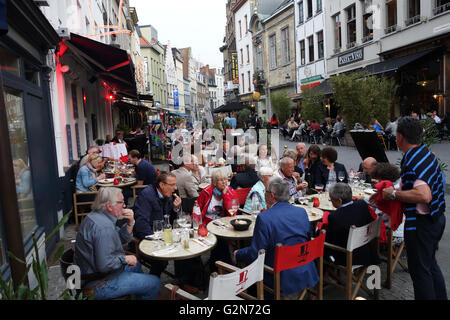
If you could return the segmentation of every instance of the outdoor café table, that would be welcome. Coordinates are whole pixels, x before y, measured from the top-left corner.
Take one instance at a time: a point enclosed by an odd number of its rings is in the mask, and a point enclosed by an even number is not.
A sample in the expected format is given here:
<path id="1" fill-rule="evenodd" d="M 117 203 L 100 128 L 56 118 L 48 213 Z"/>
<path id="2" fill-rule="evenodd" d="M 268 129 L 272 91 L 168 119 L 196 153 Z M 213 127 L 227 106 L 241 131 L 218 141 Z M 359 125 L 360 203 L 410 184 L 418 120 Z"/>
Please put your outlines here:
<path id="1" fill-rule="evenodd" d="M 114 159 L 116 160 L 121 159 L 119 158 L 128 154 L 125 144 L 121 144 L 117 143 L 116 144 L 112 143 L 109 143 L 102 146 L 99 146 L 99 148 L 102 152 L 101 151 L 101 156 L 104 158 Z"/>
<path id="2" fill-rule="evenodd" d="M 213 249 L 217 243 L 217 239 L 215 235 L 211 233 L 207 233 L 209 234 L 204 238 L 212 244 L 206 244 L 198 241 L 198 236 L 189 239 L 189 248 L 185 249 L 182 243 L 167 245 L 169 246 L 164 245 L 161 247 L 157 246 L 163 243 L 159 240 L 151 240 L 143 239 L 139 244 L 139 249 L 140 253 L 145 256 L 153 259 L 166 261 L 171 260 L 181 260 L 188 259 L 203 255 Z"/>
<path id="3" fill-rule="evenodd" d="M 253 232 L 255 224 L 256 218 L 252 215 L 237 215 L 233 216 L 229 216 L 220 218 L 212 221 L 208 223 L 207 228 L 209 232 L 219 237 L 231 240 L 240 240 L 251 239 L 253 236 Z M 250 219 L 252 222 L 248 229 L 244 231 L 236 231 L 230 223 L 230 221 L 235 219 Z M 213 223 L 215 222 L 224 225 L 224 227 L 219 226 Z"/>
<path id="4" fill-rule="evenodd" d="M 320 203 L 318 208 L 324 211 L 335 211 L 336 209 L 332 204 L 329 198 L 329 196 L 328 192 L 322 192 L 322 193 L 311 195 L 304 197 L 308 199 L 308 200 L 312 200 L 314 198 L 318 198 Z"/>
<path id="5" fill-rule="evenodd" d="M 137 181 L 136 182 L 136 178 L 124 178 L 127 180 L 121 180 L 123 181 L 116 185 L 112 182 L 115 179 L 106 179 L 98 181 L 97 186 L 100 187 L 120 187 L 118 188 L 126 187 L 134 185 Z"/>

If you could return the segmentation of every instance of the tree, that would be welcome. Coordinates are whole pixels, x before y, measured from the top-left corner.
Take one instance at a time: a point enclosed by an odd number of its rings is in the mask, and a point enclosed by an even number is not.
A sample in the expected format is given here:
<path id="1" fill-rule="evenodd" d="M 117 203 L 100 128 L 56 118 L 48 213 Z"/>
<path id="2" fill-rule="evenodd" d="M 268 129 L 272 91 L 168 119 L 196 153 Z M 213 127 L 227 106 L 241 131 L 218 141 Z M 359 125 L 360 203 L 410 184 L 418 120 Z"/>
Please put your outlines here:
<path id="1" fill-rule="evenodd" d="M 280 125 L 282 124 L 289 118 L 290 114 L 290 106 L 291 102 L 287 95 L 288 94 L 284 91 L 280 91 L 274 93 L 270 95 L 270 99 L 272 107 L 272 109 L 276 114 L 278 119 L 280 123 Z"/>
<path id="2" fill-rule="evenodd" d="M 390 107 L 391 109 L 394 104 L 397 87 L 395 80 L 384 77 L 368 76 L 364 73 L 351 73 L 347 75 L 343 74 L 331 78 L 331 83 L 334 93 L 334 97 L 339 111 L 344 117 L 346 125 L 350 130 L 354 128 L 355 123 L 359 123 L 367 128 L 372 118 L 376 118 L 383 126 L 388 120 Z"/>
<path id="3" fill-rule="evenodd" d="M 303 90 L 302 99 L 302 118 L 305 120 L 315 120 L 319 122 L 323 119 L 324 115 L 324 107 L 323 103 L 324 99 L 324 94 L 319 90 L 315 88 L 310 89 Z"/>
<path id="4" fill-rule="evenodd" d="M 251 112 L 249 109 L 245 108 L 241 110 L 240 110 L 237 115 L 237 120 L 239 127 L 244 128 L 245 126 L 245 124 L 248 120 L 250 116 Z"/>

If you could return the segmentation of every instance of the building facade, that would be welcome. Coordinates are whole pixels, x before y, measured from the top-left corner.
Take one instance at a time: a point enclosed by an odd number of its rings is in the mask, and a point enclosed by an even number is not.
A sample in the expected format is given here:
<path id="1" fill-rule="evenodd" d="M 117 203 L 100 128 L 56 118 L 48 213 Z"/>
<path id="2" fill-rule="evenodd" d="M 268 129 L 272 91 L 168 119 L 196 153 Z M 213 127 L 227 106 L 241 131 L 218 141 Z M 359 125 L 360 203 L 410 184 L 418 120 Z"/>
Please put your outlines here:
<path id="1" fill-rule="evenodd" d="M 177 113 L 184 116 L 185 112 L 185 95 L 184 88 L 183 65 L 184 63 L 183 58 L 181 52 L 176 48 L 172 48 L 172 52 L 176 69 L 177 75 L 177 96 L 178 100 L 175 109 Z"/>

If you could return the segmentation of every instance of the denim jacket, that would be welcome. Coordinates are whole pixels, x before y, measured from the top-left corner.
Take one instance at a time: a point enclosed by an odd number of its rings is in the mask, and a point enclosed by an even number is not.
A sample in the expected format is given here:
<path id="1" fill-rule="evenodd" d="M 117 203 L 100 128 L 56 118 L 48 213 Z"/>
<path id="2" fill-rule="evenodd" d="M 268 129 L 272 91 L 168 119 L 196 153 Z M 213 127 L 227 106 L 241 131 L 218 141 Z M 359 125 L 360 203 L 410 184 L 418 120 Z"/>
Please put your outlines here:
<path id="1" fill-rule="evenodd" d="M 89 187 L 94 185 L 97 183 L 96 174 L 97 173 L 95 173 L 89 169 L 88 165 L 86 164 L 80 168 L 77 174 L 76 183 L 76 189 L 83 192 L 90 192 Z"/>

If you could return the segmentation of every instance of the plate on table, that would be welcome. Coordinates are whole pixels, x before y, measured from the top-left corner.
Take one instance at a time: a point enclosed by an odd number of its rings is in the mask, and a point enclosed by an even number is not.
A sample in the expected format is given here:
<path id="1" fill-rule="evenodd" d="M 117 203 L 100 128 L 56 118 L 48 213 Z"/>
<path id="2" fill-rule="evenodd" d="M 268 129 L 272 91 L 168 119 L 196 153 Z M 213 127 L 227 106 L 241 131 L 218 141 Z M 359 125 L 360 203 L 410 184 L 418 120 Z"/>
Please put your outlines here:
<path id="1" fill-rule="evenodd" d="M 129 178 L 123 178 L 122 182 L 123 181 L 125 183 L 127 183 L 132 182 L 136 180 L 136 178 L 131 177 Z"/>
<path id="2" fill-rule="evenodd" d="M 367 195 L 372 195 L 376 193 L 377 191 L 378 190 L 374 189 L 366 188 L 368 189 L 364 189 L 364 193 L 369 194 Z"/>
<path id="3" fill-rule="evenodd" d="M 108 179 L 103 179 L 99 180 L 99 184 L 100 183 L 106 184 L 113 183 L 114 179 L 115 178 L 110 178 Z"/>

